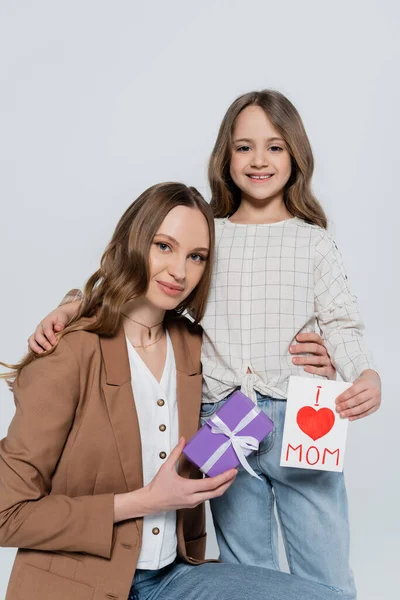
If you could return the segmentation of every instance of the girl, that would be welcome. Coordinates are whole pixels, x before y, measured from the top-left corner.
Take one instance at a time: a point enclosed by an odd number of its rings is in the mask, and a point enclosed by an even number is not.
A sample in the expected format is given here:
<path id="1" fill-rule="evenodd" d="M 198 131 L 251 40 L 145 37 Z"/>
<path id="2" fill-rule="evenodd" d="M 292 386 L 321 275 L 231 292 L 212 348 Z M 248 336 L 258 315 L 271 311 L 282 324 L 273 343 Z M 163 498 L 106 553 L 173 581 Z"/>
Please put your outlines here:
<path id="1" fill-rule="evenodd" d="M 87 282 L 79 312 L 59 336 L 55 347 L 35 360 L 31 353 L 15 368 L 15 413 L 6 438 L 0 442 L 0 478 L 3 484 L 0 497 L 0 544 L 19 547 L 8 589 L 7 600 L 92 600 L 109 599 L 152 600 L 231 598 L 311 600 L 334 598 L 330 590 L 297 578 L 252 567 L 205 563 L 204 500 L 221 495 L 235 480 L 236 469 L 211 479 L 199 479 L 199 473 L 182 459 L 176 469 L 184 443 L 182 436 L 190 436 L 197 430 L 201 396 L 200 333 L 179 316 L 189 306 L 197 324 L 203 314 L 210 280 L 213 251 L 213 219 L 210 209 L 196 190 L 180 184 L 159 184 L 144 192 L 122 217 L 96 271 Z"/>
<path id="2" fill-rule="evenodd" d="M 322 208 L 311 192 L 310 185 L 313 168 L 313 155 L 303 124 L 295 107 L 280 93 L 267 90 L 245 94 L 234 101 L 223 119 L 209 165 L 212 206 L 216 220 L 216 259 L 206 313 L 202 321 L 203 331 L 202 362 L 204 376 L 202 418 L 209 418 L 238 386 L 269 414 L 276 426 L 249 461 L 262 480 L 250 477 L 240 468 L 235 483 L 222 498 L 212 500 L 211 504 L 222 561 L 278 568 L 277 529 L 273 510 L 276 503 L 291 572 L 328 585 L 349 600 L 357 596 L 349 563 L 349 529 L 344 474 L 279 467 L 289 375 L 304 375 L 301 365 L 310 363 L 304 370 L 312 376 L 318 372 L 318 356 L 291 358 L 298 333 L 320 330 L 333 362 L 343 379 L 355 383 L 337 399 L 337 410 L 341 417 L 353 420 L 367 416 L 378 409 L 380 402 L 380 382 L 362 337 L 363 332 L 355 297 L 351 294 L 338 248 L 326 231 L 327 221 Z"/>

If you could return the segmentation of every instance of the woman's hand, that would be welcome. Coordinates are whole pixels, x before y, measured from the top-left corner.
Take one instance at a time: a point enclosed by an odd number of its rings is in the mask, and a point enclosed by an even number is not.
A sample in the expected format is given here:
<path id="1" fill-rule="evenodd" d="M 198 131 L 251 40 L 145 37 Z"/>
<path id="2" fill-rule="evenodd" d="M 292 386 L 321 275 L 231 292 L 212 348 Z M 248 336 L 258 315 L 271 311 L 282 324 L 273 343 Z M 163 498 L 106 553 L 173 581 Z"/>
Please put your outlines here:
<path id="1" fill-rule="evenodd" d="M 316 333 L 304 333 L 296 335 L 296 340 L 298 344 L 292 345 L 289 349 L 290 353 L 295 355 L 308 353 L 310 355 L 304 356 L 296 356 L 292 358 L 292 363 L 299 366 L 303 365 L 306 372 L 326 377 L 331 380 L 336 380 L 336 370 L 332 363 L 329 355 L 327 351 L 322 338 Z"/>
<path id="2" fill-rule="evenodd" d="M 79 309 L 80 301 L 78 300 L 58 307 L 46 316 L 37 327 L 35 331 L 28 339 L 29 348 L 35 353 L 40 354 L 52 348 L 56 342 L 55 332 L 59 332 L 63 330 L 66 325 Z"/>
<path id="3" fill-rule="evenodd" d="M 232 469 L 217 476 L 200 479 L 189 479 L 179 476 L 176 469 L 186 441 L 182 437 L 179 443 L 174 449 L 165 464 L 161 467 L 149 486 L 149 494 L 154 497 L 155 507 L 155 512 L 161 512 L 175 510 L 183 508 L 192 508 L 212 498 L 222 495 L 233 482 L 237 474 L 237 469 Z"/>
<path id="4" fill-rule="evenodd" d="M 374 371 L 370 369 L 362 372 L 359 378 L 354 382 L 352 386 L 336 398 L 336 410 L 340 415 L 341 418 L 349 418 L 349 422 L 355 420 L 368 416 L 379 409 L 381 402 L 381 381 L 379 375 Z"/>
<path id="5" fill-rule="evenodd" d="M 177 465 L 186 441 L 182 438 L 166 461 L 161 467 L 152 481 L 146 486 L 136 491 L 123 494 L 119 494 L 114 497 L 114 522 L 144 516 L 149 514 L 172 511 L 187 508 L 193 508 L 209 499 L 222 495 L 234 481 L 238 469 L 232 469 L 214 477 L 199 479 L 189 479 L 181 477 L 177 472 Z"/>

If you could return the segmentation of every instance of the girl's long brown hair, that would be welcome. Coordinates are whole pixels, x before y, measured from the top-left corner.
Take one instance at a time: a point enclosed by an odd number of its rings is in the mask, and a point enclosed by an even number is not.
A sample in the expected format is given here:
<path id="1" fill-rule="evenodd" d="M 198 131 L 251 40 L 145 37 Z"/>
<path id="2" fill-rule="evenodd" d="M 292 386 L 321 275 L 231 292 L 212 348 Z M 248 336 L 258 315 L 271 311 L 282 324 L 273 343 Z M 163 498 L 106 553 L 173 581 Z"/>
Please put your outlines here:
<path id="1" fill-rule="evenodd" d="M 311 182 L 314 166 L 314 160 L 310 144 L 298 111 L 286 97 L 277 91 L 265 90 L 257 92 L 251 92 L 238 97 L 228 109 L 222 121 L 214 148 L 210 158 L 208 172 L 211 195 L 211 205 L 215 217 L 228 217 L 238 209 L 241 199 L 241 192 L 230 176 L 230 164 L 232 148 L 232 137 L 235 121 L 242 110 L 249 106 L 258 106 L 263 109 L 267 117 L 285 141 L 291 156 L 292 164 L 292 172 L 284 191 L 284 202 L 287 209 L 293 216 L 299 217 L 309 223 L 327 228 L 327 219 L 322 207 L 311 191 Z"/>
<path id="2" fill-rule="evenodd" d="M 198 191 L 193 187 L 188 187 L 180 183 L 162 183 L 150 187 L 133 202 L 125 212 L 118 223 L 111 240 L 102 256 L 99 269 L 89 278 L 85 286 L 80 309 L 63 331 L 57 334 L 57 341 L 67 333 L 80 330 L 91 331 L 103 336 L 113 336 L 117 331 L 121 322 L 122 307 L 128 302 L 145 294 L 149 281 L 149 254 L 153 239 L 167 214 L 175 207 L 180 205 L 198 209 L 204 216 L 208 223 L 210 242 L 209 254 L 202 278 L 190 295 L 173 311 L 167 311 L 167 318 L 179 316 L 188 308 L 195 323 L 199 322 L 204 314 L 211 278 L 214 247 L 214 222 L 211 209 Z M 13 372 L 0 374 L 0 378 L 6 378 L 10 387 L 22 368 L 33 361 L 54 351 L 56 344 L 52 349 L 39 355 L 29 351 L 22 361 L 15 365 L 2 364 Z"/>

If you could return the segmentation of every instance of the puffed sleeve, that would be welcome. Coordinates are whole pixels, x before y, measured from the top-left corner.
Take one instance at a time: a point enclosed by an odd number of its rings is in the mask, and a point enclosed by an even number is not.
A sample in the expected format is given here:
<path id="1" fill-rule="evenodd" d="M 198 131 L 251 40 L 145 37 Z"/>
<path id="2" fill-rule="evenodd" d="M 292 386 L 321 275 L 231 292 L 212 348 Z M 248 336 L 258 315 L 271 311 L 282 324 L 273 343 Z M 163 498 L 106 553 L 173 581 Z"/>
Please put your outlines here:
<path id="1" fill-rule="evenodd" d="M 16 410 L 6 437 L 0 442 L 0 545 L 48 551 L 70 551 L 83 552 L 109 558 L 111 554 L 114 512 L 114 494 L 73 497 L 51 493 L 53 474 L 62 453 L 74 419 L 80 396 L 80 381 L 79 364 L 65 337 L 60 340 L 54 352 L 44 357 L 38 358 L 22 369 L 14 385 L 14 394 Z"/>
<path id="2" fill-rule="evenodd" d="M 333 363 L 344 380 L 352 382 L 366 369 L 376 369 L 363 337 L 364 327 L 360 316 L 356 298 L 350 291 L 347 276 L 344 269 L 342 257 L 335 243 L 328 234 L 324 233 L 316 244 L 315 251 L 314 274 L 315 308 L 316 318 Z"/>
<path id="3" fill-rule="evenodd" d="M 61 301 L 59 306 L 73 302 L 77 300 L 81 300 L 83 296 L 82 291 L 76 288 L 69 290 L 65 295 Z"/>

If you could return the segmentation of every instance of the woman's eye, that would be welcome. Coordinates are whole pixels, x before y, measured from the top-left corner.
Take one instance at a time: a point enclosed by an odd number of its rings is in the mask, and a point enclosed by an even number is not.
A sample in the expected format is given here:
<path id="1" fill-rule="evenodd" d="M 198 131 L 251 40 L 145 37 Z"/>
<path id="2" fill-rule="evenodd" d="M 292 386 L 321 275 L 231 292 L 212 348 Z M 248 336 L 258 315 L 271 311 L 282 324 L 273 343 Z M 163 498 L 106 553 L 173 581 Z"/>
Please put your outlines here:
<path id="1" fill-rule="evenodd" d="M 237 148 L 237 151 L 240 152 L 246 152 L 250 150 L 250 147 L 248 146 L 241 146 Z"/>
<path id="2" fill-rule="evenodd" d="M 274 152 L 279 152 L 283 150 L 281 147 L 277 146 L 272 146 L 271 145 L 270 150 Z"/>
<path id="3" fill-rule="evenodd" d="M 156 244 L 160 249 L 161 251 L 165 252 L 169 250 L 170 250 L 170 246 L 168 244 L 160 242 L 156 242 Z"/>
<path id="4" fill-rule="evenodd" d="M 202 262 L 206 260 L 205 257 L 199 254 L 191 254 L 190 256 L 192 260 L 194 260 L 196 262 Z"/>

